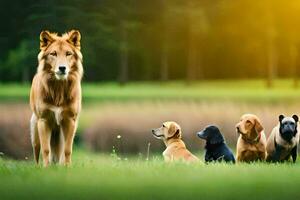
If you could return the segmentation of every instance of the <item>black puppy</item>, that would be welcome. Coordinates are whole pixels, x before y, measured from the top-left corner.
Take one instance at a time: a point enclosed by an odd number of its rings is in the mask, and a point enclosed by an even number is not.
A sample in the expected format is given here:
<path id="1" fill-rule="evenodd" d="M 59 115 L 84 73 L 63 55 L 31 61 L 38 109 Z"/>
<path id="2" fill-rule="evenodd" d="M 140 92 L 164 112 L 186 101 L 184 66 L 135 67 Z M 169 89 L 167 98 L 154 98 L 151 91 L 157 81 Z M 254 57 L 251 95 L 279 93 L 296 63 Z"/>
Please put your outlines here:
<path id="1" fill-rule="evenodd" d="M 225 143 L 224 137 L 222 135 L 219 129 L 215 126 L 209 126 L 196 134 L 202 139 L 206 140 L 206 144 L 205 149 L 206 149 L 205 160 L 206 162 L 219 161 L 223 161 L 235 163 L 235 159 L 233 154 L 232 152 Z"/>

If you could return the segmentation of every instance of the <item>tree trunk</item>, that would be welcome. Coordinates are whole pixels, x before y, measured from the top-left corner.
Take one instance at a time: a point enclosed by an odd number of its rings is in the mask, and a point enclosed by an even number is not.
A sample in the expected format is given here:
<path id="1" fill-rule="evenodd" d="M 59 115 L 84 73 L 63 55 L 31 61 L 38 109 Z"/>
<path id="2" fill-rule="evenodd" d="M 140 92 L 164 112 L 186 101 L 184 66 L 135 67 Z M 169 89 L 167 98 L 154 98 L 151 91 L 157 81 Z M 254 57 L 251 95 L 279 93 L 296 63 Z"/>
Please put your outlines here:
<path id="1" fill-rule="evenodd" d="M 120 39 L 121 37 L 120 46 L 120 56 L 119 81 L 120 85 L 125 85 L 128 81 L 128 32 L 124 21 L 121 21 L 120 28 L 120 35 L 121 33 Z"/>
<path id="2" fill-rule="evenodd" d="M 27 65 L 26 67 L 23 68 L 22 73 L 22 83 L 25 84 L 29 82 L 30 82 L 29 74 L 29 70 Z"/>
<path id="3" fill-rule="evenodd" d="M 297 52 L 298 54 L 296 46 L 293 44 L 291 44 L 290 48 L 290 52 L 291 66 L 293 70 L 294 84 L 293 83 L 294 87 L 294 88 L 298 88 L 298 76 L 297 61 L 297 56 L 298 58 Z"/>
<path id="4" fill-rule="evenodd" d="M 168 42 L 168 30 L 167 13 L 168 13 L 167 8 L 166 2 L 163 1 L 163 5 L 164 9 L 162 18 L 162 25 L 163 35 L 161 43 L 161 62 L 160 73 L 160 77 L 161 81 L 167 81 L 169 78 L 169 60 L 168 49 L 169 51 Z"/>
<path id="5" fill-rule="evenodd" d="M 193 8 L 191 1 L 188 1 L 188 10 L 187 8 L 188 16 L 188 49 L 186 74 L 186 78 L 187 84 L 189 84 L 196 79 L 197 69 L 197 50 L 195 29 L 193 21 L 193 17 L 191 11 L 189 10 Z"/>
<path id="6" fill-rule="evenodd" d="M 194 42 L 193 38 L 194 37 L 190 35 L 189 40 L 188 50 L 187 73 L 187 83 L 191 83 L 192 81 L 196 80 L 197 58 L 197 49 Z"/>
<path id="7" fill-rule="evenodd" d="M 274 43 L 274 39 L 271 37 L 269 37 L 268 52 L 268 60 L 267 67 L 268 65 L 267 78 L 267 87 L 269 88 L 273 87 L 273 82 L 276 76 L 277 67 L 278 63 L 277 51 L 276 47 Z"/>
<path id="8" fill-rule="evenodd" d="M 161 71 L 160 73 L 161 81 L 167 81 L 169 78 L 169 69 L 168 52 L 168 48 L 167 41 L 165 40 L 161 42 L 163 43 L 162 46 L 161 63 Z"/>
<path id="9" fill-rule="evenodd" d="M 278 59 L 276 43 L 276 38 L 277 34 L 276 27 L 274 23 L 274 16 L 272 10 L 272 1 L 270 0 L 268 1 L 267 18 L 268 22 L 267 33 L 267 38 L 268 54 L 267 63 L 267 87 L 269 88 L 273 87 L 273 82 L 276 76 L 277 71 Z"/>

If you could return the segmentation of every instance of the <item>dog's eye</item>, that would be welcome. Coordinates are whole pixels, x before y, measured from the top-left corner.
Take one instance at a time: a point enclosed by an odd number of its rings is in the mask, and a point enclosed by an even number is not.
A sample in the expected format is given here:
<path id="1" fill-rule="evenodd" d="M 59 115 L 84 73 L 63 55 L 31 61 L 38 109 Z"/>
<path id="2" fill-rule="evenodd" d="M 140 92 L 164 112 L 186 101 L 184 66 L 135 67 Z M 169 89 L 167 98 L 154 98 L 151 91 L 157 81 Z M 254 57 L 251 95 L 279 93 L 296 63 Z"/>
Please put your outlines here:
<path id="1" fill-rule="evenodd" d="M 66 56 L 71 56 L 72 54 L 72 52 L 68 51 L 67 53 L 66 51 Z"/>
<path id="2" fill-rule="evenodd" d="M 251 123 L 250 120 L 247 120 L 246 122 L 247 124 Z"/>
<path id="3" fill-rule="evenodd" d="M 162 127 L 166 128 L 166 127 L 163 123 Z"/>
<path id="4" fill-rule="evenodd" d="M 57 56 L 57 55 L 56 51 L 52 52 L 49 54 L 52 56 Z"/>

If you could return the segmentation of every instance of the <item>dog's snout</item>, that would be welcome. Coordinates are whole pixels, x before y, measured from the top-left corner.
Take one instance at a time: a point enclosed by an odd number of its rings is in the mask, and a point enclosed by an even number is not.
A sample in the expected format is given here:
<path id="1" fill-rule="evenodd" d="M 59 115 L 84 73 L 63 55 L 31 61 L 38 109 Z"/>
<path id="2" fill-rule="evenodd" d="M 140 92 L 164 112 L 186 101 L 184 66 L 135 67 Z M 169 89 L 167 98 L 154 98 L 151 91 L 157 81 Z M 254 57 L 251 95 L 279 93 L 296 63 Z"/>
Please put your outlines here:
<path id="1" fill-rule="evenodd" d="M 67 72 L 66 71 L 66 67 L 64 66 L 59 66 L 59 71 L 63 73 Z"/>
<path id="2" fill-rule="evenodd" d="M 236 126 L 236 130 L 239 131 L 240 131 L 240 130 L 239 126 Z"/>

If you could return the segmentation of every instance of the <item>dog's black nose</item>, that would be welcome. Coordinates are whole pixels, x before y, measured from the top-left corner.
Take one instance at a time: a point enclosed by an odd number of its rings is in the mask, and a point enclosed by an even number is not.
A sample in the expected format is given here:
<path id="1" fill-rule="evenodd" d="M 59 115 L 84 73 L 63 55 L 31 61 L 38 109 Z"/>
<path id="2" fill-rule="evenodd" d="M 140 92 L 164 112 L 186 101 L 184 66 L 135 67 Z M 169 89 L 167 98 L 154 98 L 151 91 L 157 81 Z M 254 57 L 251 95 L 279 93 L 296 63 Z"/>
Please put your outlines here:
<path id="1" fill-rule="evenodd" d="M 156 130 L 152 129 L 152 133 L 156 132 L 154 131 Z"/>
<path id="2" fill-rule="evenodd" d="M 59 70 L 61 73 L 65 73 L 66 69 L 66 67 L 64 66 L 59 66 Z"/>

